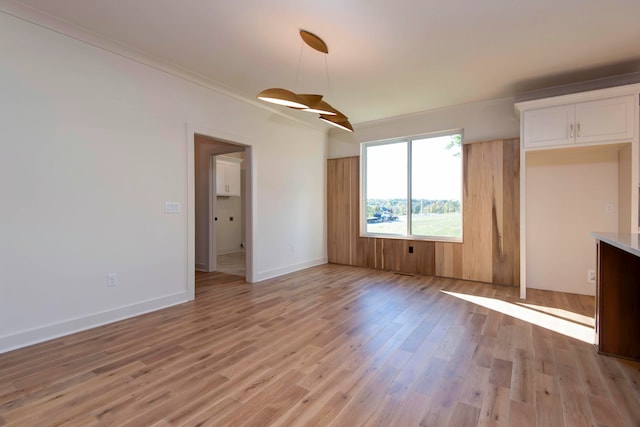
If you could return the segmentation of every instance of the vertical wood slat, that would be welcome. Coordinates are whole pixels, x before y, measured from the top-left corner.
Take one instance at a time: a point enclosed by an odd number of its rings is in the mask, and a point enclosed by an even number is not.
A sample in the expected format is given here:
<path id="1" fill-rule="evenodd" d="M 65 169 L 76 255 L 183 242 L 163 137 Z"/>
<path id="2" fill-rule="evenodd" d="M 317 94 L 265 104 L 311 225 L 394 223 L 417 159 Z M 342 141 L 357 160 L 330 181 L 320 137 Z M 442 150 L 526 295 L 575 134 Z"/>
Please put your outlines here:
<path id="1" fill-rule="evenodd" d="M 458 278 L 462 278 L 462 250 L 463 244 L 446 242 L 435 242 L 435 275 L 443 277 Z"/>
<path id="2" fill-rule="evenodd" d="M 359 157 L 328 160 L 328 204 L 329 262 L 424 275 L 431 275 L 519 286 L 519 139 L 482 142 L 464 145 L 463 243 L 440 242 L 360 237 L 359 199 Z M 408 246 L 413 246 L 414 253 L 408 253 Z M 336 192 L 337 197 L 332 197 L 331 192 Z M 346 190 L 343 185 L 349 185 L 350 189 Z M 343 204 L 347 199 L 349 207 Z"/>
<path id="3" fill-rule="evenodd" d="M 365 267 L 370 268 L 380 268 L 377 262 L 376 247 L 376 241 L 377 239 L 361 237 L 357 237 L 356 239 L 354 263 L 352 265 Z"/>
<path id="4" fill-rule="evenodd" d="M 431 241 L 415 241 L 413 245 L 416 257 L 416 266 L 415 273 L 422 275 L 426 275 L 430 276 L 435 275 L 435 242 Z"/>
<path id="5" fill-rule="evenodd" d="M 349 184 L 350 188 L 349 199 L 349 205 L 350 207 L 349 214 L 351 221 L 349 230 L 348 230 L 350 242 L 350 263 L 352 266 L 358 255 L 357 249 L 360 230 L 359 232 L 360 222 L 360 211 L 359 194 L 360 190 L 359 179 L 359 162 L 360 158 L 358 156 L 348 158 L 344 161 L 349 164 L 348 170 L 349 174 Z"/>
<path id="6" fill-rule="evenodd" d="M 520 252 L 520 240 L 519 236 L 520 222 L 520 209 L 519 205 L 520 195 L 520 186 L 519 182 L 520 170 L 520 148 L 519 139 L 503 140 L 502 160 L 503 164 L 502 169 L 502 189 L 503 193 L 502 202 L 502 227 L 499 231 L 501 238 L 498 244 L 493 245 L 493 275 L 492 282 L 498 284 L 519 284 L 520 270 L 519 266 Z M 494 236 L 498 235 L 494 231 Z"/>
<path id="7" fill-rule="evenodd" d="M 376 268 L 380 269 L 384 269 L 385 262 L 384 255 L 384 245 L 386 240 L 389 240 L 387 239 L 382 239 L 376 238 L 374 239 L 375 245 L 375 264 Z"/>
<path id="8" fill-rule="evenodd" d="M 496 171 L 498 164 L 496 160 L 500 152 L 497 141 L 469 144 L 464 145 L 463 191 L 463 240 L 462 249 L 463 265 L 462 278 L 468 280 L 492 282 L 492 207 L 495 202 L 495 185 L 494 178 L 497 173 L 501 174 L 501 161 L 499 164 L 500 168 Z"/>
<path id="9" fill-rule="evenodd" d="M 332 263 L 345 264 L 351 264 L 351 239 L 352 233 L 351 228 L 352 216 L 350 210 L 352 207 L 351 194 L 353 185 L 351 179 L 350 162 L 337 160 L 327 162 L 327 222 L 328 238 L 327 242 L 328 252 L 328 261 Z"/>

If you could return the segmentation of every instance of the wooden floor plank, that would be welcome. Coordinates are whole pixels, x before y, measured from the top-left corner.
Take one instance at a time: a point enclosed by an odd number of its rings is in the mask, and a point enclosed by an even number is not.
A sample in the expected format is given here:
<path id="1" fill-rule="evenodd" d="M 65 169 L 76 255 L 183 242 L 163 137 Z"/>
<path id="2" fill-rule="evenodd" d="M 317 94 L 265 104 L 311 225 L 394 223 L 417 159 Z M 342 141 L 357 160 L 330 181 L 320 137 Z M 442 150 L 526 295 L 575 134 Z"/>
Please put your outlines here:
<path id="1" fill-rule="evenodd" d="M 480 414 L 480 409 L 474 406 L 469 405 L 459 402 L 458 402 L 455 408 L 449 423 L 451 426 L 468 427 L 477 426 Z"/>
<path id="2" fill-rule="evenodd" d="M 583 324 L 593 324 L 594 297 L 530 290 L 526 301 L 520 301 L 515 288 L 441 278 L 399 275 L 388 272 L 327 264 L 254 284 L 224 273 L 197 273 L 197 300 L 0 355 L 0 425 L 118 425 L 190 426 L 259 425 L 282 426 L 300 425 L 445 426 L 502 425 L 537 426 L 602 425 L 640 425 L 640 363 L 598 355 L 590 345 L 563 334 L 561 327 L 547 329 L 518 317 L 518 310 L 525 309 L 551 316 L 573 315 Z"/>
<path id="3" fill-rule="evenodd" d="M 536 418 L 539 426 L 561 427 L 565 426 L 561 396 L 558 383 L 558 378 L 549 374 L 537 373 L 535 376 L 536 402 Z"/>
<path id="4" fill-rule="evenodd" d="M 478 425 L 481 426 L 508 426 L 509 418 L 510 401 L 509 396 L 509 389 L 493 384 L 489 384 L 489 391 L 481 409 Z"/>
<path id="5" fill-rule="evenodd" d="M 604 426 L 622 426 L 626 424 L 624 420 L 621 416 L 617 408 L 612 404 L 611 400 L 598 396 L 592 395 L 588 395 L 589 405 L 597 425 Z"/>
<path id="6" fill-rule="evenodd" d="M 577 368 L 573 366 L 558 365 L 559 383 L 565 420 L 565 424 L 569 426 L 578 425 L 594 425 L 593 418 L 585 390 L 583 385 Z"/>
<path id="7" fill-rule="evenodd" d="M 534 365 L 531 356 L 527 350 L 518 348 L 515 353 L 512 373 L 510 390 L 511 392 L 511 399 L 522 403 L 532 405 L 534 402 Z"/>
<path id="8" fill-rule="evenodd" d="M 510 400 L 509 417 L 509 426 L 527 427 L 536 427 L 536 418 L 535 407 L 533 403 L 531 404 L 523 403 L 519 401 Z"/>
<path id="9" fill-rule="evenodd" d="M 403 400 L 402 404 L 398 412 L 393 417 L 389 426 L 418 426 L 430 403 L 431 395 L 427 396 L 423 394 L 414 392 L 410 392 Z"/>

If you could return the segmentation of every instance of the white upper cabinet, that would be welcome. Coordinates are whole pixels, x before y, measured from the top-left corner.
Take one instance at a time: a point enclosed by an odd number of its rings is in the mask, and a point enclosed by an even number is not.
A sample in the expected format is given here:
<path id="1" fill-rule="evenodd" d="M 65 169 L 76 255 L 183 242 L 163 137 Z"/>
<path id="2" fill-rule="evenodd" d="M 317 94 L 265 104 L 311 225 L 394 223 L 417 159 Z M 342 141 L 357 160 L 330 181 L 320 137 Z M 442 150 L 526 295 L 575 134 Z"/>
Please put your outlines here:
<path id="1" fill-rule="evenodd" d="M 222 157 L 218 156 L 216 159 L 216 194 L 219 196 L 241 196 L 241 165 L 242 159 L 230 157 Z"/>
<path id="2" fill-rule="evenodd" d="M 634 134 L 634 120 L 639 120 L 634 115 L 634 96 L 623 96 L 576 104 L 576 113 L 575 134 L 577 143 L 583 143 L 600 142 L 610 140 L 625 140 L 630 141 Z"/>
<path id="3" fill-rule="evenodd" d="M 545 148 L 567 146 L 575 144 L 611 143 L 630 142 L 634 135 L 637 120 L 635 107 L 636 97 L 632 95 L 625 95 L 583 102 L 570 103 L 539 108 L 525 109 L 525 103 L 520 104 L 522 115 L 522 129 L 523 145 L 525 149 Z"/>
<path id="4" fill-rule="evenodd" d="M 524 112 L 524 135 L 525 147 L 559 146 L 573 143 L 572 127 L 575 120 L 575 109 L 573 105 L 565 106 L 550 107 L 527 111 Z"/>

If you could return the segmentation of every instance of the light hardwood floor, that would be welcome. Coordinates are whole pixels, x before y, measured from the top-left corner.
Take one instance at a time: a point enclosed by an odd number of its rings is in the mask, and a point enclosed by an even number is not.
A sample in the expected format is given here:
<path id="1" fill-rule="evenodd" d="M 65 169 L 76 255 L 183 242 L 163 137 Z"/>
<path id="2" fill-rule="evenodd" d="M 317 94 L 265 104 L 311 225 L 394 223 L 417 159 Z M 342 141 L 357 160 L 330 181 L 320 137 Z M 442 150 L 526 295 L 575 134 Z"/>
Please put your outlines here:
<path id="1" fill-rule="evenodd" d="M 196 301 L 0 355 L 0 425 L 32 426 L 69 425 L 166 426 L 170 425 L 279 426 L 327 425 L 344 426 L 460 426 L 491 425 L 518 426 L 640 426 L 640 364 L 598 355 L 590 344 L 519 319 L 523 317 L 559 330 L 584 332 L 593 321 L 593 297 L 530 290 L 525 307 L 517 300 L 515 288 L 430 277 L 417 277 L 329 264 L 251 285 L 237 277 L 222 273 L 198 274 Z"/>
<path id="2" fill-rule="evenodd" d="M 237 252 L 235 253 L 225 254 L 217 256 L 216 271 L 239 276 L 245 277 L 246 256 L 245 252 Z"/>

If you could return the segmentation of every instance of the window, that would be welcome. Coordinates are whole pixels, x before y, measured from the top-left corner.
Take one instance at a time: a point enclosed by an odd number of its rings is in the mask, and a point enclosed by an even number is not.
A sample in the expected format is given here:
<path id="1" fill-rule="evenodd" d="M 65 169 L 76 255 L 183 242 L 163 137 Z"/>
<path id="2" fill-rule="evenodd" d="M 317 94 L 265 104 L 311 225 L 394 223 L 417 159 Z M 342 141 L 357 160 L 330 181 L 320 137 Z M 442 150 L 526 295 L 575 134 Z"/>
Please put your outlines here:
<path id="1" fill-rule="evenodd" d="M 361 175 L 362 236 L 403 237 L 415 239 L 453 241 L 462 241 L 462 131 L 456 131 L 388 141 L 366 143 L 361 146 Z"/>

